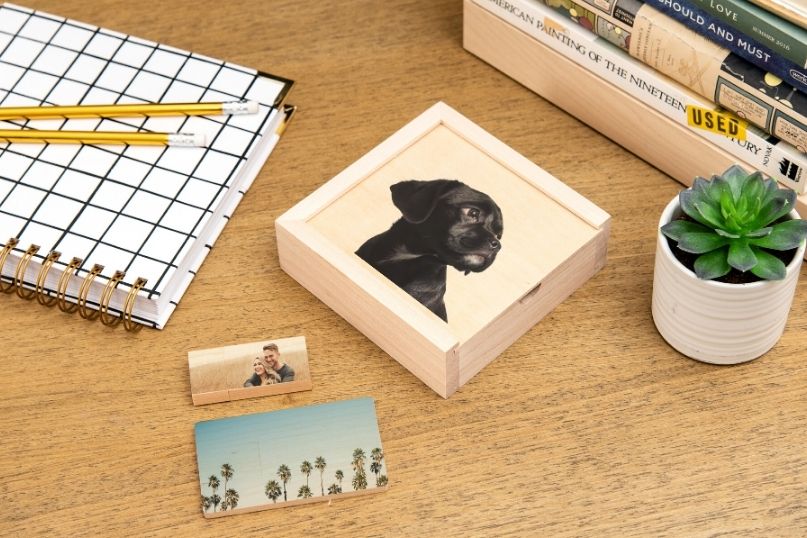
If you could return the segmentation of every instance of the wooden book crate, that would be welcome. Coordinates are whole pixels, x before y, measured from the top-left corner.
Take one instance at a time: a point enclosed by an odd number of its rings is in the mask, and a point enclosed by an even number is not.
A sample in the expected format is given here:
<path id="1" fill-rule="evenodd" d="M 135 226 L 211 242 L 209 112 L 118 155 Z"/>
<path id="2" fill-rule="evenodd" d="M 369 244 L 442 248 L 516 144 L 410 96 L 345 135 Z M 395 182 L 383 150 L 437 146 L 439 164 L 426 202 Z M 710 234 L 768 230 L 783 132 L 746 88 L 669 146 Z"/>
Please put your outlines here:
<path id="1" fill-rule="evenodd" d="M 440 395 L 451 395 L 594 274 L 605 264 L 610 215 L 443 103 L 439 102 L 277 219 L 276 226 L 280 264 L 284 270 Z M 427 242 L 464 250 L 476 225 L 501 231 L 501 247 L 488 267 L 478 271 L 457 270 L 459 262 L 449 262 L 444 283 L 446 320 L 384 275 L 355 253 L 366 241 L 386 232 L 394 222 L 406 230 L 404 247 L 398 246 L 383 263 L 445 259 L 443 254 L 424 254 L 411 245 Z M 415 201 L 427 216 L 414 236 L 415 216 L 401 217 Z M 402 182 L 418 181 L 417 197 L 399 194 L 393 204 L 391 193 L 402 193 Z M 443 240 L 442 221 L 449 221 L 450 238 Z M 480 255 L 464 253 L 461 259 L 480 261 Z M 486 200 L 500 209 L 499 216 Z M 488 239 L 492 249 L 498 240 Z M 443 191 L 431 189 L 439 184 Z"/>
<path id="2" fill-rule="evenodd" d="M 464 0 L 463 17 L 463 45 L 465 49 L 538 94 L 685 185 L 691 185 L 695 177 L 721 173 L 734 163 L 753 168 L 674 121 L 653 110 L 636 99 L 562 56 L 523 32 L 492 14 L 471 0 Z M 796 209 L 802 216 L 807 215 L 807 192 L 798 196 Z"/>

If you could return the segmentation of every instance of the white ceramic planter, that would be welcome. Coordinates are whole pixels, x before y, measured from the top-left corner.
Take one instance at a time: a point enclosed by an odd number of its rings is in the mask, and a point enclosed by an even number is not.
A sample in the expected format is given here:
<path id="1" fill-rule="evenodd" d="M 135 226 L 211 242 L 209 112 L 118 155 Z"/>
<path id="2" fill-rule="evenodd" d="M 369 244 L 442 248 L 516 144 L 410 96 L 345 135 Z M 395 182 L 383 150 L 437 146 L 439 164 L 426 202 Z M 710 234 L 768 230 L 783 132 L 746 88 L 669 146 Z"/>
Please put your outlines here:
<path id="1" fill-rule="evenodd" d="M 652 315 L 658 331 L 671 346 L 686 356 L 705 362 L 717 364 L 737 364 L 757 358 L 772 348 L 782 335 L 795 292 L 806 245 L 801 245 L 792 262 L 787 266 L 785 279 L 780 281 L 762 281 L 746 284 L 730 284 L 700 279 L 675 258 L 665 237 L 659 228 L 681 214 L 677 195 L 666 207 L 660 218 L 655 263 L 652 303 Z M 794 210 L 790 216 L 800 218 Z"/>

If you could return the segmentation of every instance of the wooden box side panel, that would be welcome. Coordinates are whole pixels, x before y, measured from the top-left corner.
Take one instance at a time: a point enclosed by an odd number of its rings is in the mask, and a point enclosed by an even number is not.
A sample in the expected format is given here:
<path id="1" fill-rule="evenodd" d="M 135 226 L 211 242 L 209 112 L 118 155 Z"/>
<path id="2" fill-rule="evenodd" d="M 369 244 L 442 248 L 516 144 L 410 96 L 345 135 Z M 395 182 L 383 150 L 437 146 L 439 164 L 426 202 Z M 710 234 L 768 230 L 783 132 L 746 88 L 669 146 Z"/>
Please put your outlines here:
<path id="1" fill-rule="evenodd" d="M 458 366 L 454 349 L 442 350 L 414 327 L 403 320 L 385 304 L 333 266 L 292 232 L 295 222 L 276 222 L 277 242 L 281 268 L 308 290 L 372 341 L 433 390 L 446 399 L 458 386 Z"/>
<path id="2" fill-rule="evenodd" d="M 482 370 L 486 366 L 593 276 L 605 265 L 610 223 L 606 223 L 595 237 L 564 262 L 542 281 L 539 287 L 514 305 L 471 340 L 462 344 L 459 350 L 460 387 Z"/>

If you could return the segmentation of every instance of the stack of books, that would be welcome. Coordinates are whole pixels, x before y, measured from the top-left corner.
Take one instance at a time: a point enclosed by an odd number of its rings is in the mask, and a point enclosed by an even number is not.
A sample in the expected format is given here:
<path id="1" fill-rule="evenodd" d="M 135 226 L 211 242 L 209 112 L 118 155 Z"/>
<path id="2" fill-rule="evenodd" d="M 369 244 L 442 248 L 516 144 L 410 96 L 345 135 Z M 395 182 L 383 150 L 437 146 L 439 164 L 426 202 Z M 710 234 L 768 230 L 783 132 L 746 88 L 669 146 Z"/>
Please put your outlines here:
<path id="1" fill-rule="evenodd" d="M 807 169 L 807 52 L 804 10 L 784 0 L 776 0 L 776 14 L 771 1 L 699 0 L 464 0 L 464 45 L 466 49 L 680 181 L 690 185 L 694 178 L 720 172 L 734 162 L 763 172 L 799 192 L 799 210 L 807 214 Z"/>

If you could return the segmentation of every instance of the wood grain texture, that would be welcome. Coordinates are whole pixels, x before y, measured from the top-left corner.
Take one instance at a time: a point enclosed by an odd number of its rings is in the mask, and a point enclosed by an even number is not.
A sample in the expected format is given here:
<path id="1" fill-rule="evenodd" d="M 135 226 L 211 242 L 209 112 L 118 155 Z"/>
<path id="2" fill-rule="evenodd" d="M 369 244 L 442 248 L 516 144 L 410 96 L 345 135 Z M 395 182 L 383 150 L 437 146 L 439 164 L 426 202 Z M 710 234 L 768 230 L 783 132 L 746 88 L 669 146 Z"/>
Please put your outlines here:
<path id="1" fill-rule="evenodd" d="M 681 185 L 463 50 L 460 0 L 377 2 L 198 2 L 35 0 L 27 5 L 296 79 L 290 100 L 301 109 L 231 220 L 164 331 L 143 330 L 135 336 L 9 296 L 1 296 L 3 354 L 0 363 L 0 536 L 235 536 L 240 535 L 311 536 L 803 536 L 807 531 L 807 363 L 807 291 L 801 283 L 783 339 L 764 357 L 740 367 L 716 367 L 687 360 L 664 343 L 649 318 L 656 225 L 661 210 Z M 439 99 L 444 101 L 609 212 L 613 216 L 607 266 L 446 402 L 283 273 L 278 264 L 273 223 L 276 217 Z M 375 496 L 206 520 L 199 510 L 193 429 L 197 421 L 363 396 L 375 397 L 390 481 L 389 491 Z M 268 336 L 307 336 L 313 391 L 194 408 L 190 399 L 187 350 L 259 340 Z"/>

